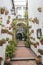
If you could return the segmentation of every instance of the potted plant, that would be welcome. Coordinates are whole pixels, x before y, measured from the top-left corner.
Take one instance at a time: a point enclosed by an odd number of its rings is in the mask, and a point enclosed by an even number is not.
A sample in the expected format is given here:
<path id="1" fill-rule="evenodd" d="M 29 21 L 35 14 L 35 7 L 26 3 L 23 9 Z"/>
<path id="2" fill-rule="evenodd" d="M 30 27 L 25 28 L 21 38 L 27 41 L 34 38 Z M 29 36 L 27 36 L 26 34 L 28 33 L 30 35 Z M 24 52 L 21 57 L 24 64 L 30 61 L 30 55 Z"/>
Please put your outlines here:
<path id="1" fill-rule="evenodd" d="M 32 28 L 31 32 L 34 33 L 34 30 Z"/>
<path id="2" fill-rule="evenodd" d="M 38 52 L 42 55 L 43 55 L 43 50 L 39 49 L 38 48 Z"/>
<path id="3" fill-rule="evenodd" d="M 11 21 L 7 20 L 7 24 L 11 23 L 9 22 Z"/>
<path id="4" fill-rule="evenodd" d="M 43 36 L 41 36 L 40 41 L 41 45 L 43 45 Z"/>
<path id="5" fill-rule="evenodd" d="M 42 8 L 40 7 L 39 6 L 37 10 L 40 12 L 42 12 Z"/>
<path id="6" fill-rule="evenodd" d="M 34 47 L 37 48 L 37 44 L 35 42 Z"/>
<path id="7" fill-rule="evenodd" d="M 30 40 L 28 39 L 26 39 L 25 44 L 26 47 L 29 48 L 30 48 Z"/>
<path id="8" fill-rule="evenodd" d="M 5 10 L 5 15 L 8 15 L 9 12 L 7 11 L 9 10 Z"/>
<path id="9" fill-rule="evenodd" d="M 36 60 L 36 63 L 39 64 L 41 63 L 41 57 L 42 56 L 38 55 L 35 60 Z"/>
<path id="10" fill-rule="evenodd" d="M 1 8 L 1 14 L 4 14 L 5 9 L 3 8 Z"/>
<path id="11" fill-rule="evenodd" d="M 9 38 L 6 38 L 6 41 L 9 41 Z"/>
<path id="12" fill-rule="evenodd" d="M 6 29 L 1 29 L 1 33 L 7 33 L 9 31 Z"/>
<path id="13" fill-rule="evenodd" d="M 8 20 L 12 17 L 8 16 Z"/>
<path id="14" fill-rule="evenodd" d="M 1 39 L 3 40 L 0 40 L 0 45 L 1 47 L 4 43 L 5 45 L 6 40 L 5 39 Z"/>

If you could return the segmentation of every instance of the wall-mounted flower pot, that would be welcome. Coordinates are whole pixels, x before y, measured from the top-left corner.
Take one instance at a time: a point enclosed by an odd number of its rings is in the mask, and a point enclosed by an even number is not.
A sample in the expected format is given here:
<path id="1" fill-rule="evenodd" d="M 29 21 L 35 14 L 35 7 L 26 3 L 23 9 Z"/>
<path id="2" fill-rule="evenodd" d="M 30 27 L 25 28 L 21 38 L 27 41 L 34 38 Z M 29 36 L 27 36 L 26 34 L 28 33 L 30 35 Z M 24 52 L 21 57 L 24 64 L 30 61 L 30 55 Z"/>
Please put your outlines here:
<path id="1" fill-rule="evenodd" d="M 40 54 L 43 55 L 43 50 L 42 51 L 41 49 Z"/>
<path id="2" fill-rule="evenodd" d="M 34 30 L 31 30 L 32 33 L 34 33 Z"/>
<path id="3" fill-rule="evenodd" d="M 7 20 L 7 24 L 11 23 L 9 22 L 11 21 Z"/>
<path id="4" fill-rule="evenodd" d="M 37 48 L 37 44 L 34 44 L 34 47 Z"/>
<path id="5" fill-rule="evenodd" d="M 9 30 L 11 30 L 11 27 L 9 27 Z"/>
<path id="6" fill-rule="evenodd" d="M 41 45 L 43 45 L 43 40 L 40 40 Z"/>
<path id="7" fill-rule="evenodd" d="M 6 10 L 5 11 L 5 15 L 8 15 L 9 12 Z"/>
<path id="8" fill-rule="evenodd" d="M 3 40 L 0 40 L 0 45 L 1 47 L 4 43 L 5 45 L 6 40 L 5 39 L 1 39 Z"/>
<path id="9" fill-rule="evenodd" d="M 3 8 L 1 8 L 1 14 L 4 14 L 5 9 Z"/>
<path id="10" fill-rule="evenodd" d="M 8 20 L 12 17 L 8 16 Z"/>
<path id="11" fill-rule="evenodd" d="M 38 52 L 42 55 L 43 55 L 43 50 L 39 49 L 38 48 Z"/>
<path id="12" fill-rule="evenodd" d="M 40 6 L 37 10 L 40 12 L 42 12 L 42 8 Z"/>
<path id="13" fill-rule="evenodd" d="M 39 24 L 39 21 L 36 16 L 32 21 L 34 23 Z"/>
<path id="14" fill-rule="evenodd" d="M 3 29 L 2 28 L 1 33 L 7 33 L 9 31 L 7 29 Z"/>

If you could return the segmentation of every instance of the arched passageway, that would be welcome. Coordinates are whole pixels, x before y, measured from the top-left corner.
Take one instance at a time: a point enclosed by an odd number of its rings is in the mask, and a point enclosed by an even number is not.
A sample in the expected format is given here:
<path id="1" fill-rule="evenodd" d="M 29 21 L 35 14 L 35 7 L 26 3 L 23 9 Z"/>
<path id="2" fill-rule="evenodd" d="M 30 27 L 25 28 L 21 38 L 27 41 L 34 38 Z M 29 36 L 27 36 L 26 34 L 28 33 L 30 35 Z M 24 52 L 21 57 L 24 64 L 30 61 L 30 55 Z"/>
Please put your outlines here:
<path id="1" fill-rule="evenodd" d="M 22 38 L 22 33 L 18 33 L 17 35 L 17 39 L 22 40 L 23 36 Z"/>
<path id="2" fill-rule="evenodd" d="M 19 22 L 15 25 L 17 26 L 16 31 L 16 38 L 20 40 L 24 40 L 25 36 L 24 33 L 26 33 L 26 23 Z"/>

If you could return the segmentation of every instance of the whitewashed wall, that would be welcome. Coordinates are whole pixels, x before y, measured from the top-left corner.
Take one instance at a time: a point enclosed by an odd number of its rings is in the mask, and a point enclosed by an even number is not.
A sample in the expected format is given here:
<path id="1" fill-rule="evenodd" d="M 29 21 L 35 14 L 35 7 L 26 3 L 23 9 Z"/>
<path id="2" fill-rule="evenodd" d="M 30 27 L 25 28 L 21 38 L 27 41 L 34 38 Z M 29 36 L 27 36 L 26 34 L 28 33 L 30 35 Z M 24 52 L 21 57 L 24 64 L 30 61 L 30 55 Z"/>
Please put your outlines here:
<path id="1" fill-rule="evenodd" d="M 43 35 L 43 28 L 42 28 L 43 24 L 43 0 L 28 0 L 28 12 L 29 18 L 33 18 L 37 17 L 38 21 L 39 19 L 39 24 L 35 24 L 37 23 L 33 24 L 34 23 L 30 22 L 30 25 L 32 25 L 32 27 L 34 30 L 35 31 L 33 36 L 36 38 L 37 41 L 37 38 L 36 31 L 39 27 L 40 28 L 42 29 L 42 33 Z M 37 10 L 40 6 L 42 8 L 42 12 L 38 12 L 38 10 Z"/>
<path id="2" fill-rule="evenodd" d="M 38 21 L 39 19 L 39 24 L 33 23 L 34 22 L 29 22 L 30 25 L 32 25 L 32 29 L 34 29 L 34 32 L 31 36 L 35 38 L 35 40 L 36 41 L 30 40 L 34 42 L 38 41 L 39 43 L 39 45 L 36 49 L 32 44 L 31 48 L 34 52 L 36 55 L 40 55 L 38 51 L 38 49 L 42 49 L 43 51 L 43 45 L 40 44 L 40 40 L 38 39 L 37 38 L 37 29 L 40 29 L 41 27 L 42 33 L 43 36 L 43 0 L 28 0 L 28 14 L 29 18 L 33 18 L 32 19 L 36 17 L 37 17 Z M 42 12 L 38 12 L 38 10 L 37 10 L 40 6 L 42 8 Z M 43 65 L 43 55 L 41 55 L 42 60 L 41 61 Z"/>

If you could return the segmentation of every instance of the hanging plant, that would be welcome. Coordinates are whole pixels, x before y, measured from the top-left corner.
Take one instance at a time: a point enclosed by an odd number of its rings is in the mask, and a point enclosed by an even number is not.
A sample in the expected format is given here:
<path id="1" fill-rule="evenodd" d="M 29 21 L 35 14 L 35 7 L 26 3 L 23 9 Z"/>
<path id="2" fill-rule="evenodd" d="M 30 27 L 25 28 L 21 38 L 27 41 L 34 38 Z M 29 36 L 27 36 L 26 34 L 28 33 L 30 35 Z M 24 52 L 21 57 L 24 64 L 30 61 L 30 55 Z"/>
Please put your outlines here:
<path id="1" fill-rule="evenodd" d="M 5 15 L 8 15 L 9 12 L 7 11 L 9 10 L 5 10 Z"/>
<path id="2" fill-rule="evenodd" d="M 8 16 L 8 20 L 12 17 Z"/>
<path id="3" fill-rule="evenodd" d="M 11 21 L 7 20 L 7 24 L 11 23 L 9 22 Z"/>
<path id="4" fill-rule="evenodd" d="M 0 40 L 0 45 L 1 47 L 4 43 L 5 45 L 6 40 L 5 39 L 1 39 L 3 40 Z"/>
<path id="5" fill-rule="evenodd" d="M 5 9 L 3 8 L 0 9 L 2 15 L 3 14 L 4 14 Z"/>
<path id="6" fill-rule="evenodd" d="M 6 29 L 1 29 L 1 33 L 7 33 L 9 31 Z"/>
<path id="7" fill-rule="evenodd" d="M 10 31 L 12 27 L 9 27 L 9 29 Z"/>
<path id="8" fill-rule="evenodd" d="M 34 33 L 34 30 L 32 28 L 31 32 Z"/>
<path id="9" fill-rule="evenodd" d="M 37 10 L 40 12 L 42 12 L 42 8 L 40 6 Z"/>
<path id="10" fill-rule="evenodd" d="M 37 48 L 37 44 L 35 42 L 34 47 Z"/>
<path id="11" fill-rule="evenodd" d="M 34 23 L 39 24 L 39 21 L 36 16 L 32 21 Z"/>
<path id="12" fill-rule="evenodd" d="M 43 55 L 43 50 L 39 49 L 38 48 L 38 52 L 42 55 Z"/>

